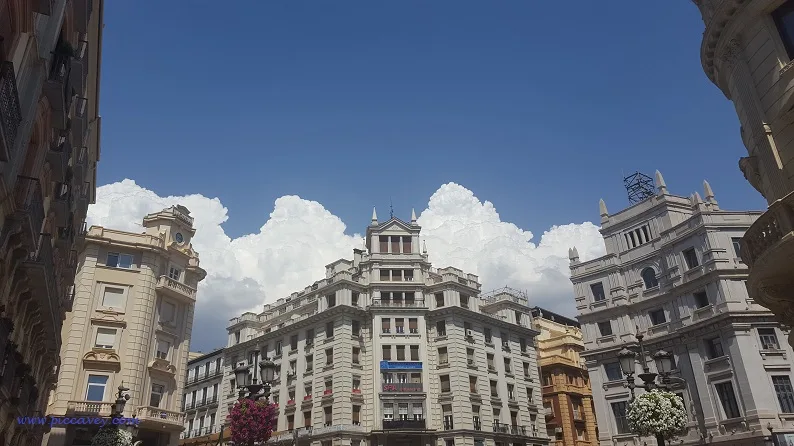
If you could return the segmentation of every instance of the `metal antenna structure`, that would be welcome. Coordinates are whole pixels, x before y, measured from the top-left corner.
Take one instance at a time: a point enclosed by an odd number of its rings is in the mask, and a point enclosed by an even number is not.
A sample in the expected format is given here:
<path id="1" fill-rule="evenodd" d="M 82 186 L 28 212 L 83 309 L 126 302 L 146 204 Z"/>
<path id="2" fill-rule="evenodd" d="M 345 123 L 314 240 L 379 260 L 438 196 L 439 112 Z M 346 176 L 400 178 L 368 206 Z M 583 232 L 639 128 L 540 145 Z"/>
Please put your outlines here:
<path id="1" fill-rule="evenodd" d="M 651 177 L 640 172 L 636 172 L 624 178 L 624 185 L 627 191 L 630 204 L 636 204 L 656 195 L 654 181 Z"/>

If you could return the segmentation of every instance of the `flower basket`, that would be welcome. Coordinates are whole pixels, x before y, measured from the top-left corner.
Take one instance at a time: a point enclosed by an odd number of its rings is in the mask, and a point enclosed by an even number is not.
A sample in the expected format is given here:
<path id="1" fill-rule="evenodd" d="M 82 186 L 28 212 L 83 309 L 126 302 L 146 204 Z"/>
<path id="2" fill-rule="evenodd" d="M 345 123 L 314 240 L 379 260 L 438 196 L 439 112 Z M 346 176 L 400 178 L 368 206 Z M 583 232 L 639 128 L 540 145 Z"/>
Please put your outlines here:
<path id="1" fill-rule="evenodd" d="M 631 430 L 642 436 L 662 437 L 666 439 L 672 438 L 684 432 L 686 428 L 687 418 L 686 411 L 682 399 L 673 393 L 654 389 L 635 398 L 629 405 L 626 415 Z"/>
<path id="2" fill-rule="evenodd" d="M 132 446 L 132 441 L 133 437 L 131 432 L 127 430 L 114 425 L 107 425 L 99 430 L 92 440 L 91 446 Z"/>
<path id="3" fill-rule="evenodd" d="M 237 445 L 252 445 L 255 443 L 263 443 L 267 441 L 276 427 L 278 412 L 277 406 L 273 404 L 269 404 L 265 401 L 255 401 L 247 399 L 241 399 L 234 404 L 227 418 L 231 434 L 231 440 Z"/>

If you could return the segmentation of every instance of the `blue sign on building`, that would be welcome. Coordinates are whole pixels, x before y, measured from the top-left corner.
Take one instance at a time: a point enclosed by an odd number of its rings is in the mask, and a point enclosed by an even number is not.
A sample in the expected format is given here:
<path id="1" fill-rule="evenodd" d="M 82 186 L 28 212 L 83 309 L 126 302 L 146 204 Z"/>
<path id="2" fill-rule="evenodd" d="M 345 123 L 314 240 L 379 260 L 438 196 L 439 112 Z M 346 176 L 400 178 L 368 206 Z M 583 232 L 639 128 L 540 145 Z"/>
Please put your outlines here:
<path id="1" fill-rule="evenodd" d="M 400 362 L 384 361 L 380 361 L 380 369 L 397 369 L 401 370 L 412 369 L 422 369 L 422 362 Z"/>

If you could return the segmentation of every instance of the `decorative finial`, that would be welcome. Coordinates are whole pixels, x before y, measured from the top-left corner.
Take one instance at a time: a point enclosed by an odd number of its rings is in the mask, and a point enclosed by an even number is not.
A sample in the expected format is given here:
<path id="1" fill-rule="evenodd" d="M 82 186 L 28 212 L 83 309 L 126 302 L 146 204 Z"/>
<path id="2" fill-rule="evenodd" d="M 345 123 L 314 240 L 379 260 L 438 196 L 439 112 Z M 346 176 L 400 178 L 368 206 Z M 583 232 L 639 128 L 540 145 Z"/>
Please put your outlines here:
<path id="1" fill-rule="evenodd" d="M 711 205 L 714 210 L 718 209 L 718 203 L 716 199 L 713 191 L 710 185 L 707 180 L 704 180 L 703 183 L 705 198 L 707 202 Z"/>
<path id="2" fill-rule="evenodd" d="M 391 196 L 390 198 L 390 219 L 393 219 L 394 217 L 392 201 Z"/>
<path id="3" fill-rule="evenodd" d="M 571 264 L 574 264 L 579 263 L 579 255 L 578 251 L 576 247 L 574 247 L 569 249 L 569 259 Z"/>
<path id="4" fill-rule="evenodd" d="M 372 217 L 371 222 L 373 224 L 377 224 L 378 222 L 376 211 L 375 207 L 373 207 Z"/>
<path id="5" fill-rule="evenodd" d="M 415 212 L 415 211 L 412 207 L 411 216 L 411 223 L 415 223 L 417 222 L 417 218 Z"/>
<path id="6" fill-rule="evenodd" d="M 602 217 L 608 217 L 609 215 L 604 199 L 600 199 L 599 204 L 599 209 L 601 218 Z"/>
<path id="7" fill-rule="evenodd" d="M 659 194 L 663 194 L 661 195 L 667 194 L 667 189 L 666 184 L 662 175 L 660 171 L 656 169 L 655 175 L 655 179 L 657 188 L 659 192 Z"/>
<path id="8" fill-rule="evenodd" d="M 694 193 L 694 198 L 695 204 L 699 204 L 703 203 L 703 201 L 699 193 L 697 192 Z"/>

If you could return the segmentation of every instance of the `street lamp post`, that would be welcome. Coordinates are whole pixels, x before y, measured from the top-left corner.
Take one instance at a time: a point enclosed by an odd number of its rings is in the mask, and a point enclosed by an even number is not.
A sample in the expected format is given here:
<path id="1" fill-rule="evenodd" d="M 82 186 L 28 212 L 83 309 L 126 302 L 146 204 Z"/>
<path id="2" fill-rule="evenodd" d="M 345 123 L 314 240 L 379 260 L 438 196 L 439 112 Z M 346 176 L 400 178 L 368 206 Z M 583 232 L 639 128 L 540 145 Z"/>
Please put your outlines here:
<path id="1" fill-rule="evenodd" d="M 111 421 L 117 429 L 121 429 L 128 425 L 126 423 L 122 424 L 118 419 L 123 417 L 123 413 L 127 402 L 131 396 L 127 393 L 130 389 L 123 386 L 123 384 L 118 387 L 117 398 L 112 406 L 111 415 Z M 137 426 L 133 424 L 129 429 L 133 439 L 137 436 L 138 430 Z M 136 441 L 133 446 L 140 446 L 143 441 Z"/>
<path id="2" fill-rule="evenodd" d="M 255 401 L 261 398 L 269 398 L 270 394 L 270 383 L 274 380 L 276 368 L 276 365 L 266 357 L 259 363 L 259 376 L 261 383 L 257 383 L 257 379 L 255 371 L 249 371 L 250 367 L 242 363 L 234 370 L 237 386 L 239 390 L 239 399 L 247 398 Z M 243 384 L 248 382 L 250 377 L 251 384 Z"/>
<path id="3" fill-rule="evenodd" d="M 686 383 L 683 379 L 670 376 L 672 368 L 672 354 L 663 350 L 657 351 L 653 356 L 657 366 L 658 373 L 651 372 L 646 358 L 646 353 L 643 342 L 644 335 L 638 333 L 636 337 L 639 349 L 639 360 L 637 359 L 638 353 L 627 348 L 623 348 L 618 354 L 621 369 L 626 376 L 626 382 L 624 386 L 630 389 L 632 401 L 635 396 L 634 389 L 638 387 L 648 391 L 655 389 L 670 390 L 671 386 L 671 381 Z M 637 374 L 641 381 L 638 385 L 635 379 L 636 365 L 639 362 L 642 368 L 642 373 Z M 660 434 L 656 434 L 657 444 L 661 446 L 665 445 L 664 437 Z M 661 379 L 657 383 L 657 377 Z"/>

